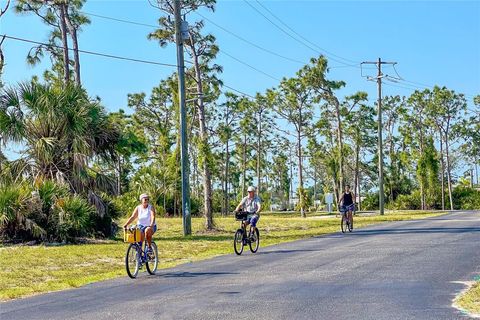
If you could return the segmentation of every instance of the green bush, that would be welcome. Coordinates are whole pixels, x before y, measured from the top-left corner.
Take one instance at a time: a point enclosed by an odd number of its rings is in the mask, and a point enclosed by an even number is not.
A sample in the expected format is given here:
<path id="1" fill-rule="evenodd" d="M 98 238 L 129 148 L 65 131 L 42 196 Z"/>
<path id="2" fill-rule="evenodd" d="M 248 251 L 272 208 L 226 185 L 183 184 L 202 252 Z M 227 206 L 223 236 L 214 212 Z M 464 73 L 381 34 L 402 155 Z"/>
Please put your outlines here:
<path id="1" fill-rule="evenodd" d="M 33 187 L 26 181 L 20 184 L 0 185 L 0 236 L 3 240 L 12 241 L 26 241 L 31 240 L 72 242 L 77 237 L 90 237 L 94 236 L 109 237 L 115 232 L 115 226 L 111 221 L 120 215 L 120 211 L 113 201 L 107 196 L 100 196 L 101 202 L 104 207 L 100 214 L 87 200 L 79 195 L 72 196 L 67 186 L 58 184 L 49 180 L 35 182 Z"/>
<path id="2" fill-rule="evenodd" d="M 376 193 L 370 193 L 366 195 L 366 196 L 362 201 L 361 206 L 362 204 L 362 210 L 378 210 L 379 208 L 379 201 L 378 194 Z"/>
<path id="3" fill-rule="evenodd" d="M 454 209 L 469 210 L 476 210 L 480 209 L 480 191 L 466 186 L 458 186 L 453 190 L 452 194 L 454 206 Z M 447 201 L 448 203 L 448 196 Z"/>
<path id="4" fill-rule="evenodd" d="M 402 194 L 397 197 L 396 201 L 388 205 L 390 209 L 401 210 L 417 210 L 421 209 L 421 200 L 420 191 L 416 190 L 411 193 L 412 194 L 406 195 Z"/>
<path id="5" fill-rule="evenodd" d="M 78 196 L 73 196 L 65 198 L 57 200 L 55 211 L 58 213 L 58 236 L 63 241 L 71 241 L 76 237 L 87 236 L 91 236 L 95 228 L 92 217 L 96 214 L 95 209 L 84 199 Z"/>
<path id="6" fill-rule="evenodd" d="M 27 186 L 29 185 L 13 185 L 0 186 L 0 234 L 2 238 L 11 239 L 25 239 L 29 240 L 38 237 L 44 237 L 47 231 L 39 225 L 35 219 L 36 213 L 39 209 L 39 206 L 32 197 L 32 189 Z"/>

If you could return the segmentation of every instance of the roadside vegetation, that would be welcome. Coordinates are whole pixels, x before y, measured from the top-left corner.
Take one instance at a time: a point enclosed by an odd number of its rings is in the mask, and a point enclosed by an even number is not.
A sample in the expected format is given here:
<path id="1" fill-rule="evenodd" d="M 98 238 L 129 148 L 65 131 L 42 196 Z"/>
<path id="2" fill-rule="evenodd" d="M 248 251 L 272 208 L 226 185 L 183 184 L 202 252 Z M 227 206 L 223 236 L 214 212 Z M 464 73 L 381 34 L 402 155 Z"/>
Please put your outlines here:
<path id="1" fill-rule="evenodd" d="M 474 283 L 466 292 L 462 294 L 456 299 L 455 303 L 456 307 L 460 308 L 471 315 L 475 315 L 477 318 L 480 317 L 480 276 L 477 276 Z"/>

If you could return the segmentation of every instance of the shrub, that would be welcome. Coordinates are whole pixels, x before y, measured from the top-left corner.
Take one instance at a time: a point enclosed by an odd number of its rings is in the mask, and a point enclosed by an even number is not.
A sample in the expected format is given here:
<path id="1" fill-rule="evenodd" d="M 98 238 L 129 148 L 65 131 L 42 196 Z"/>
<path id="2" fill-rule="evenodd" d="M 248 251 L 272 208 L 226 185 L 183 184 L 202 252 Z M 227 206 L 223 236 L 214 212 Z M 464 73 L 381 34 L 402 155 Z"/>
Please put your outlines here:
<path id="1" fill-rule="evenodd" d="M 416 190 L 411 193 L 412 194 L 406 195 L 403 194 L 398 196 L 395 202 L 391 203 L 390 207 L 392 208 L 390 209 L 403 210 L 416 210 L 421 209 L 421 200 L 420 191 Z"/>
<path id="2" fill-rule="evenodd" d="M 378 194 L 376 193 L 370 193 L 366 195 L 362 202 L 362 210 L 378 210 L 379 208 L 379 201 Z"/>
<path id="3" fill-rule="evenodd" d="M 466 186 L 458 186 L 453 190 L 452 194 L 454 206 L 454 209 L 471 210 L 476 210 L 480 209 L 480 191 Z M 448 203 L 448 196 L 447 201 Z"/>
<path id="4" fill-rule="evenodd" d="M 59 199 L 56 204 L 56 210 L 58 214 L 58 236 L 63 241 L 71 241 L 76 237 L 92 235 L 94 230 L 95 230 L 92 217 L 96 214 L 95 209 L 84 199 L 78 196 L 71 196 L 63 199 Z"/>
<path id="5" fill-rule="evenodd" d="M 37 238 L 45 236 L 46 232 L 34 219 L 35 213 L 38 209 L 38 205 L 33 199 L 31 194 L 32 190 L 26 185 L 14 185 L 0 186 L 0 235 L 4 238 L 16 240 L 17 239 L 28 239 Z"/>

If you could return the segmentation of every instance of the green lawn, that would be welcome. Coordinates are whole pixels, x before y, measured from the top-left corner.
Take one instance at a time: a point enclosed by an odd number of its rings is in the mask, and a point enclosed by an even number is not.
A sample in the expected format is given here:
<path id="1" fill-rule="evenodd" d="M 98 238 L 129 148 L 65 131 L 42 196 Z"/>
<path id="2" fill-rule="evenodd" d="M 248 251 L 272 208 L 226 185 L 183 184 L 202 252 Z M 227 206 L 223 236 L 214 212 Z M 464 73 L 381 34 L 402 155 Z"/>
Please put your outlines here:
<path id="1" fill-rule="evenodd" d="M 466 292 L 459 297 L 455 302 L 458 307 L 472 314 L 480 315 L 480 277 L 477 277 L 476 283 Z"/>
<path id="2" fill-rule="evenodd" d="M 50 246 L 10 246 L 0 247 L 0 300 L 7 300 L 47 292 L 77 287 L 94 282 L 126 275 L 124 264 L 124 256 L 127 245 L 120 240 L 97 244 Z M 225 218 L 217 217 L 215 221 L 217 226 L 217 232 L 205 232 L 203 226 L 203 218 L 192 218 L 192 229 L 195 235 L 183 237 L 181 218 L 161 218 L 157 220 L 159 227 L 155 237 L 159 249 L 160 261 L 159 268 L 167 268 L 180 264 L 204 259 L 219 255 L 233 253 L 232 241 L 234 232 L 240 224 L 231 217 Z M 287 213 L 263 213 L 259 225 L 261 236 L 261 247 L 339 231 L 339 218 L 334 216 L 310 215 L 305 219 L 300 218 L 299 214 Z M 355 217 L 355 228 L 381 222 L 419 219 L 442 214 L 441 212 L 409 212 L 390 212 L 383 216 Z"/>

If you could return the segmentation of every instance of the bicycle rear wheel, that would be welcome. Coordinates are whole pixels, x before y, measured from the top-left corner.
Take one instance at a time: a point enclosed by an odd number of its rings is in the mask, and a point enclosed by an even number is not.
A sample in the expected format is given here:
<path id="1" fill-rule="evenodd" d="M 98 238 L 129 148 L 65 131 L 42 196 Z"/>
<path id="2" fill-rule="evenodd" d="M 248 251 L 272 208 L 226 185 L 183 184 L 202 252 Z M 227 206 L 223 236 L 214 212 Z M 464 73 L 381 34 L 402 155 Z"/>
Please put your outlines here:
<path id="1" fill-rule="evenodd" d="M 139 246 L 137 244 L 131 243 L 133 244 L 130 244 L 127 250 L 125 258 L 125 264 L 127 273 L 130 278 L 135 278 L 138 274 L 140 267 L 140 259 L 141 259 Z"/>
<path id="2" fill-rule="evenodd" d="M 234 250 L 237 255 L 241 255 L 243 251 L 244 247 L 244 242 L 243 240 L 244 234 L 242 229 L 238 229 L 235 234 L 234 239 Z"/>
<path id="3" fill-rule="evenodd" d="M 252 253 L 256 253 L 259 247 L 259 240 L 260 242 L 259 232 L 257 228 L 255 228 L 255 231 L 251 235 L 249 244 L 250 250 Z"/>
<path id="4" fill-rule="evenodd" d="M 348 220 L 345 214 L 342 214 L 341 225 L 341 229 L 342 233 L 345 233 L 346 232 L 348 228 L 347 224 Z"/>
<path id="5" fill-rule="evenodd" d="M 155 242 L 152 241 L 151 245 L 152 251 L 152 253 L 147 254 L 146 268 L 148 273 L 151 275 L 154 275 L 157 269 L 158 265 L 158 259 L 159 261 L 158 254 L 158 250 L 156 245 Z"/>

